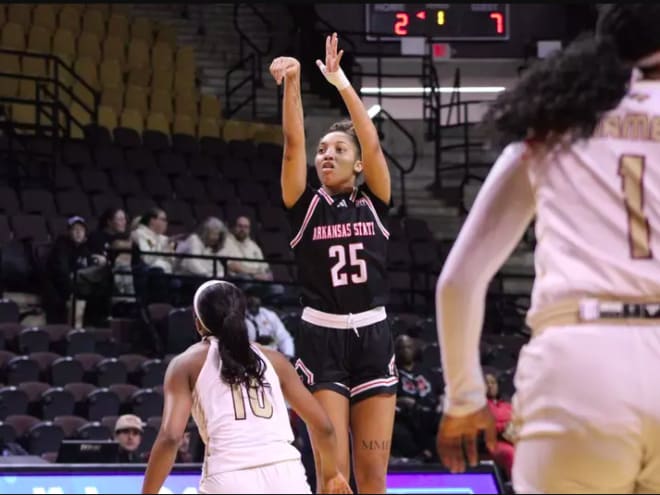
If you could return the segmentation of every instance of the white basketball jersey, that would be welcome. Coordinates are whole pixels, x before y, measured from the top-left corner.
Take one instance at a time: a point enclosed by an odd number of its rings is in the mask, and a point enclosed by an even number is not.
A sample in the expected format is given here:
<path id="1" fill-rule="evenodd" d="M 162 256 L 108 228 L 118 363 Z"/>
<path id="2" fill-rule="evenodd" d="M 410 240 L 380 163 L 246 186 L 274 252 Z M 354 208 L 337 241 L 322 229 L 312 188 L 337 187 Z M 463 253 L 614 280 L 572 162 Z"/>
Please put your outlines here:
<path id="1" fill-rule="evenodd" d="M 194 389 L 192 414 L 206 447 L 203 475 L 210 476 L 220 473 L 251 468 L 283 461 L 300 459 L 300 453 L 292 444 L 294 438 L 285 401 L 281 389 L 279 379 L 272 365 L 265 355 L 253 344 L 252 349 L 262 358 L 266 365 L 264 376 L 265 387 L 261 389 L 249 388 L 249 395 L 246 386 L 230 386 L 221 379 L 221 361 L 216 338 L 209 338 L 210 345 L 205 362 L 201 370 Z"/>
<path id="2" fill-rule="evenodd" d="M 660 297 L 660 82 L 632 82 L 630 91 L 617 108 L 604 116 L 592 139 L 577 142 L 567 150 L 548 154 L 540 162 L 532 158 L 529 168 L 537 204 L 535 268 L 536 273 L 530 314 L 562 299 L 589 296 Z"/>

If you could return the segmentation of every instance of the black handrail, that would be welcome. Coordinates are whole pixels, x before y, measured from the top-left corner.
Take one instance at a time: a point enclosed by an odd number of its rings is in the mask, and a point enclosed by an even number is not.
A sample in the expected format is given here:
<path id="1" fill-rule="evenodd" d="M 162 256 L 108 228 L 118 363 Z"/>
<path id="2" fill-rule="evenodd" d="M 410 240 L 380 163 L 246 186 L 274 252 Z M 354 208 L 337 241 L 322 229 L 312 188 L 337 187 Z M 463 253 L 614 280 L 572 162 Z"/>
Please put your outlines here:
<path id="1" fill-rule="evenodd" d="M 259 62 L 261 62 L 260 57 L 268 54 L 272 51 L 273 37 L 273 29 L 272 24 L 256 6 L 252 4 L 242 3 L 236 3 L 234 6 L 234 18 L 233 20 L 235 29 L 239 35 L 240 43 L 239 49 L 241 59 L 245 56 L 243 43 L 247 44 L 253 51 L 259 55 Z M 256 17 L 262 21 L 269 35 L 267 41 L 267 46 L 264 50 L 258 46 L 241 28 L 238 21 L 240 6 L 249 7 Z"/>
<path id="2" fill-rule="evenodd" d="M 398 210 L 400 215 L 405 216 L 407 212 L 407 204 L 405 182 L 405 176 L 414 170 L 417 162 L 417 148 L 415 140 L 411 133 L 395 118 L 386 110 L 381 108 L 380 114 L 385 115 L 389 120 L 408 140 L 411 144 L 412 148 L 412 154 L 410 162 L 407 167 L 404 166 L 383 147 L 383 153 L 388 159 L 399 171 L 400 178 L 401 204 Z"/>
<path id="3" fill-rule="evenodd" d="M 223 266 L 226 278 L 231 280 L 232 276 L 228 275 L 228 269 L 227 262 L 232 261 L 246 261 L 267 263 L 272 266 L 284 266 L 295 267 L 297 263 L 294 259 L 268 258 L 258 260 L 239 257 L 233 257 L 209 255 L 195 255 L 187 253 L 148 251 L 135 251 L 131 249 L 117 249 L 113 248 L 108 250 L 111 254 L 121 254 L 119 253 L 146 255 L 161 255 L 166 258 L 210 260 L 215 261 L 213 278 L 200 275 L 182 273 L 162 274 L 158 276 L 186 279 L 205 281 L 217 278 L 217 262 Z M 425 287 L 428 287 L 428 280 L 425 280 L 425 286 L 420 288 L 414 277 L 410 277 L 410 287 L 399 289 L 414 298 L 417 293 L 429 300 L 430 295 Z M 417 273 L 427 279 L 437 277 L 438 274 L 418 266 L 417 267 L 399 268 L 388 267 L 388 271 L 402 273 Z M 299 283 L 295 278 L 291 281 L 274 278 L 274 280 L 251 280 L 250 283 L 265 285 L 277 284 L 300 287 Z M 72 302 L 70 315 L 72 320 L 75 316 L 78 299 L 74 290 L 71 296 Z M 73 273 L 72 279 L 75 287 L 78 279 L 78 269 L 76 268 Z M 128 274 L 134 274 L 134 266 L 129 270 L 122 270 L 115 273 Z M 123 294 L 124 296 L 137 298 L 135 294 Z M 48 243 L 39 245 L 44 248 Z M 112 266 L 111 262 L 108 266 Z"/>
<path id="4" fill-rule="evenodd" d="M 227 72 L 225 78 L 225 105 L 224 114 L 227 119 L 229 119 L 245 106 L 250 103 L 252 104 L 252 118 L 256 119 L 256 81 L 254 75 L 255 71 L 258 70 L 257 61 L 257 56 L 253 53 L 251 53 L 235 63 Z M 232 95 L 249 83 L 250 85 L 250 94 L 235 106 L 232 106 Z M 232 87 L 231 84 L 231 76 L 244 68 L 246 64 L 250 64 L 250 69 L 245 77 L 241 79 Z"/>
<path id="5" fill-rule="evenodd" d="M 51 104 L 41 99 L 41 93 L 51 98 L 58 103 L 54 107 L 52 123 L 57 136 L 57 131 L 60 127 L 59 112 L 65 109 L 65 115 L 67 119 L 67 136 L 70 136 L 70 124 L 71 120 L 82 129 L 83 125 L 75 118 L 71 114 L 61 102 L 60 92 L 63 91 L 86 111 L 90 114 L 90 119 L 95 125 L 98 121 L 98 109 L 100 101 L 100 94 L 68 64 L 56 55 L 0 48 L 0 54 L 19 56 L 23 58 L 34 58 L 46 60 L 46 72 L 50 76 L 31 76 L 20 73 L 0 73 L 0 77 L 10 78 L 22 80 L 31 80 L 35 82 L 36 92 L 34 100 L 6 97 L 0 98 L 3 103 L 37 104 L 37 129 L 42 128 L 40 121 L 40 116 L 43 112 L 42 106 Z M 93 102 L 91 107 L 60 80 L 60 71 L 64 71 L 83 86 L 91 95 Z M 55 92 L 51 92 L 47 87 L 52 84 Z M 20 127 L 27 127 L 21 123 Z"/>
<path id="6" fill-rule="evenodd" d="M 457 67 L 455 70 L 453 83 L 452 88 L 446 120 L 446 125 L 450 125 L 449 124 L 454 107 L 457 107 L 457 111 L 460 111 L 461 99 L 461 94 L 460 90 L 461 84 L 461 75 L 460 68 Z"/>
<path id="7" fill-rule="evenodd" d="M 439 190 L 442 186 L 439 170 L 441 151 L 442 139 L 440 127 L 441 111 L 441 93 L 438 91 L 425 91 L 423 97 L 423 117 L 426 128 L 425 136 L 427 140 L 432 140 L 434 144 L 434 170 L 435 172 L 434 181 L 430 186 L 432 190 Z M 422 63 L 422 81 L 423 87 L 434 88 L 440 88 L 440 80 L 434 62 L 432 52 L 432 45 L 427 42 L 427 51 Z"/>
<path id="8" fill-rule="evenodd" d="M 271 23 L 255 5 L 247 3 L 243 4 L 236 2 L 234 10 L 234 26 L 239 36 L 239 49 L 240 57 L 244 58 L 244 44 L 247 44 L 252 50 L 256 57 L 256 62 L 252 70 L 252 74 L 257 86 L 263 86 L 262 71 L 262 57 L 270 53 L 272 49 L 273 41 L 273 28 Z M 266 29 L 268 35 L 266 48 L 262 49 L 242 30 L 238 22 L 239 16 L 239 8 L 242 6 L 247 6 L 257 18 L 261 20 Z M 256 93 L 254 97 L 256 100 Z M 253 115 L 253 118 L 257 116 Z"/>
<path id="9" fill-rule="evenodd" d="M 250 102 L 252 103 L 252 118 L 256 119 L 256 88 L 263 85 L 262 72 L 262 57 L 271 52 L 273 41 L 273 30 L 271 22 L 265 17 L 261 11 L 251 4 L 236 3 L 234 7 L 233 20 L 234 27 L 239 36 L 239 52 L 240 60 L 232 66 L 225 76 L 225 117 L 229 118 Z M 247 6 L 256 17 L 262 21 L 268 34 L 267 45 L 264 49 L 259 46 L 242 29 L 239 23 L 240 6 Z M 251 84 L 250 94 L 239 104 L 234 109 L 231 104 L 231 96 L 247 83 Z M 239 81 L 235 86 L 231 88 L 230 79 L 232 74 L 245 68 L 246 63 L 250 63 L 247 76 Z M 246 45 L 251 49 L 250 53 L 246 55 Z"/>
<path id="10" fill-rule="evenodd" d="M 436 148 L 436 169 L 435 173 L 436 177 L 440 177 L 441 172 L 460 169 L 464 169 L 464 175 L 463 182 L 476 177 L 472 172 L 473 165 L 470 159 L 470 150 L 476 148 L 482 148 L 484 143 L 480 141 L 475 141 L 471 139 L 470 132 L 473 123 L 469 122 L 469 107 L 475 105 L 481 105 L 488 102 L 484 100 L 466 100 L 459 103 L 453 102 L 440 105 L 439 110 L 457 108 L 457 114 L 455 123 L 446 122 L 445 125 L 438 123 L 438 135 L 439 139 Z M 443 145 L 440 141 L 442 138 L 442 131 L 451 128 L 456 128 L 458 127 L 462 129 L 462 142 L 454 144 Z M 463 149 L 463 163 L 447 165 L 442 163 L 442 153 L 445 151 L 455 150 L 458 149 Z"/>

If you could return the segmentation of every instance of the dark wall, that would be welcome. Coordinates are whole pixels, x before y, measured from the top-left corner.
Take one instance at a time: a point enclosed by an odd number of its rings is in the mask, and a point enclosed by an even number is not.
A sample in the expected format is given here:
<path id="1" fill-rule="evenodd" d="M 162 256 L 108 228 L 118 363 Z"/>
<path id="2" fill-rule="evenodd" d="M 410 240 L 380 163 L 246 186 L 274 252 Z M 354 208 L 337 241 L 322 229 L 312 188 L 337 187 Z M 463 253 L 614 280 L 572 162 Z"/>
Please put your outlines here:
<path id="1" fill-rule="evenodd" d="M 510 4 L 510 39 L 505 41 L 451 43 L 454 58 L 523 58 L 534 55 L 536 51 L 535 44 L 536 40 L 552 39 L 569 40 L 585 29 L 593 26 L 595 19 L 595 6 L 570 3 L 556 4 L 549 3 L 545 4 Z M 365 4 L 315 4 L 317 14 L 331 24 L 339 31 L 365 32 Z M 347 35 L 343 38 L 350 37 L 355 45 L 355 52 L 359 55 L 375 54 L 379 51 L 384 54 L 398 54 L 400 50 L 398 42 L 368 42 L 360 35 Z M 325 30 L 329 29 L 321 23 L 317 25 Z"/>

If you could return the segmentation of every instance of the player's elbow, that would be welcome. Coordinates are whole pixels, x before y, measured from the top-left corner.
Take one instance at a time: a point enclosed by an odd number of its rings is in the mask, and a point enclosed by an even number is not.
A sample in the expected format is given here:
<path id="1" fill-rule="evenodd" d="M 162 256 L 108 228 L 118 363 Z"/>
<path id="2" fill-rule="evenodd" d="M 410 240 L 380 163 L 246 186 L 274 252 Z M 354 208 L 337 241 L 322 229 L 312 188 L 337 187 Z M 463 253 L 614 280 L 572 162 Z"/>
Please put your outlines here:
<path id="1" fill-rule="evenodd" d="M 436 303 L 440 305 L 451 304 L 452 301 L 460 300 L 465 294 L 470 292 L 470 281 L 455 273 L 447 273 L 443 272 L 438 279 L 436 286 Z"/>
<path id="2" fill-rule="evenodd" d="M 178 448 L 183 438 L 183 432 L 174 432 L 167 429 L 162 429 L 159 431 L 158 438 L 159 442 L 165 446 L 171 448 Z"/>

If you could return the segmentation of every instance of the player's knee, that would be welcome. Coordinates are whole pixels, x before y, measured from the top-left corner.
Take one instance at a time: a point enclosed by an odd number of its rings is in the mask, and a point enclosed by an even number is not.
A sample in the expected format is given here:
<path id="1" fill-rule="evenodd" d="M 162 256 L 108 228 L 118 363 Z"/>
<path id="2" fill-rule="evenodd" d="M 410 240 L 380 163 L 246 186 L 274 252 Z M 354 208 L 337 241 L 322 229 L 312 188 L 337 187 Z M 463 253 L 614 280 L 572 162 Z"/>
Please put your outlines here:
<path id="1" fill-rule="evenodd" d="M 371 493 L 375 493 L 381 491 L 386 485 L 387 464 L 379 461 L 377 462 L 372 462 L 360 463 L 360 465 L 356 465 L 355 474 L 355 478 L 360 492 Z"/>

